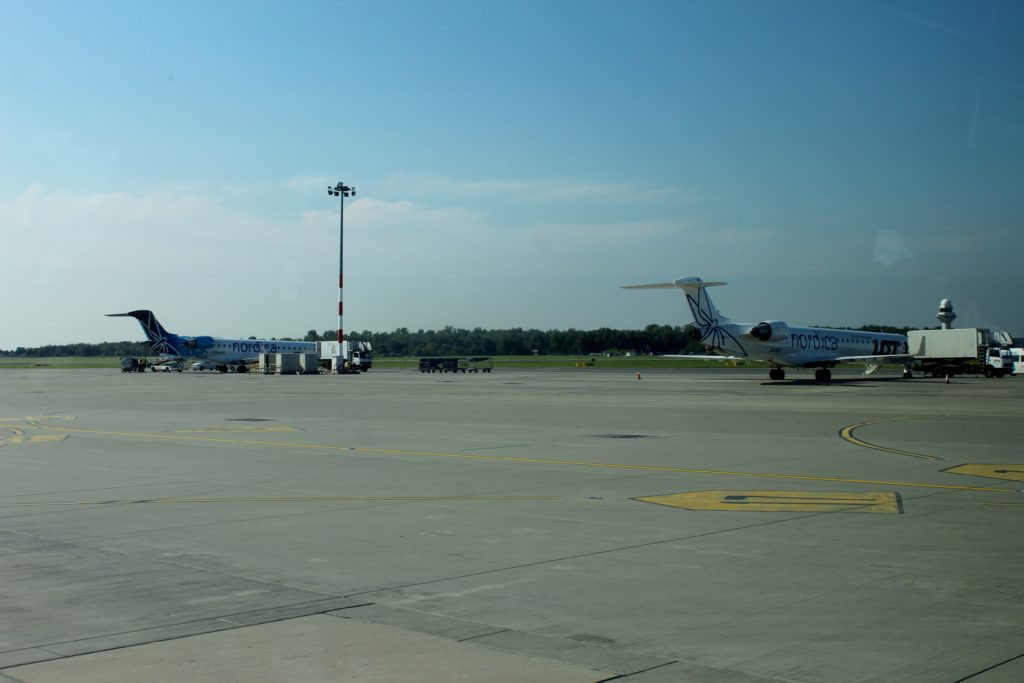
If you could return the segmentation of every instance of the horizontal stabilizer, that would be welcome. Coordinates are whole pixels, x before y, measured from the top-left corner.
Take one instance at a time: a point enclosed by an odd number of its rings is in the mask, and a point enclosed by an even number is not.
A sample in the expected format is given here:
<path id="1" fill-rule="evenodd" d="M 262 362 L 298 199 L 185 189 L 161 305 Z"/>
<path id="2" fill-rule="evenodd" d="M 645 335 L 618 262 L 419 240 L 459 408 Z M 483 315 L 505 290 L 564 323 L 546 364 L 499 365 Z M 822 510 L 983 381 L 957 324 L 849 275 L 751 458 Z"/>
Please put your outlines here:
<path id="1" fill-rule="evenodd" d="M 671 282 L 666 283 L 646 284 L 637 285 L 623 286 L 620 288 L 627 289 L 668 289 L 675 288 L 675 284 Z"/>
<path id="2" fill-rule="evenodd" d="M 728 284 L 724 282 L 705 282 L 696 277 L 684 277 L 671 282 L 623 286 L 622 289 L 662 289 L 694 287 L 699 289 L 704 287 L 719 286 Z"/>

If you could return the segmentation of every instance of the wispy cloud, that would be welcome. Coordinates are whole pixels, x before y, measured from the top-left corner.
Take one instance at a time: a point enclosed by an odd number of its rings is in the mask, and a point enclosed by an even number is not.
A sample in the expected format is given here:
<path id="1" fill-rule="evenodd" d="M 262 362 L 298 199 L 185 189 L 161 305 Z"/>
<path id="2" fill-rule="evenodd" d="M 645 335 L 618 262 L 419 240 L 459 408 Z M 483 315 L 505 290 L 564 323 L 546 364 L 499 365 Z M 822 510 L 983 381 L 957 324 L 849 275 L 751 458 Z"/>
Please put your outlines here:
<path id="1" fill-rule="evenodd" d="M 284 183 L 285 190 L 300 192 L 318 192 L 323 193 L 328 186 L 334 186 L 338 180 L 324 175 L 305 175 L 289 178 Z"/>
<path id="2" fill-rule="evenodd" d="M 419 197 L 437 196 L 453 200 L 486 200 L 498 202 L 521 204 L 566 203 L 585 201 L 595 201 L 607 204 L 631 204 L 672 197 L 688 198 L 678 188 L 660 187 L 649 187 L 634 183 L 557 178 L 507 179 L 489 179 L 469 180 L 446 177 L 424 177 L 396 174 L 389 177 L 382 185 L 393 193 L 411 195 Z M 689 199 L 697 199 L 696 195 L 690 194 Z"/>
<path id="3" fill-rule="evenodd" d="M 214 197 L 165 189 L 141 193 L 78 193 L 34 184 L 12 200 L 0 202 L 5 263 L 0 272 L 0 288 L 12 297 L 10 322 L 1 329 L 0 347 L 107 338 L 100 314 L 125 305 L 165 308 L 188 307 L 190 302 L 230 301 L 228 309 L 209 303 L 201 307 L 200 317 L 246 308 L 256 292 L 268 299 L 295 297 L 295 285 L 284 275 L 293 261 L 302 265 L 299 252 L 283 244 L 295 230 L 251 211 L 226 205 Z M 56 324 L 39 318 L 38 312 L 58 305 L 62 315 Z M 309 243 L 295 235 L 295 244 Z"/>
<path id="4" fill-rule="evenodd" d="M 969 40 L 969 36 L 963 32 L 953 27 L 921 15 L 893 7 L 883 3 L 875 2 L 874 6 L 885 13 L 916 25 L 963 40 Z"/>

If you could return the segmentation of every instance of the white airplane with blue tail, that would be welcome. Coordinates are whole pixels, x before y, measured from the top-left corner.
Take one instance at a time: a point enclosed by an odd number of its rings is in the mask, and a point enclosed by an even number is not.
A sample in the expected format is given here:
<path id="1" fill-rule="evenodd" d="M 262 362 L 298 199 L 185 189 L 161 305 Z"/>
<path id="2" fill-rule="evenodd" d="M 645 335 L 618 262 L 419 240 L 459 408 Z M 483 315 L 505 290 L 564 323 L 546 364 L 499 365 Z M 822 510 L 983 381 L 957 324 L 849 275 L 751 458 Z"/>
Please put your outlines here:
<path id="1" fill-rule="evenodd" d="M 136 310 L 127 313 L 117 314 L 108 314 L 108 317 L 133 317 L 139 321 L 151 345 L 151 352 L 159 354 L 162 360 L 175 361 L 187 359 L 204 360 L 216 365 L 222 373 L 232 369 L 241 372 L 247 371 L 249 365 L 257 362 L 260 353 L 317 353 L 317 342 L 253 339 L 237 339 L 206 336 L 183 336 L 168 332 L 150 310 Z"/>
<path id="2" fill-rule="evenodd" d="M 725 282 L 706 282 L 697 277 L 686 277 L 669 282 L 627 286 L 623 289 L 665 289 L 678 288 L 683 291 L 696 325 L 700 343 L 718 357 L 764 361 L 772 365 L 768 376 L 775 381 L 785 379 L 785 367 L 816 368 L 815 379 L 823 382 L 831 380 L 831 368 L 842 362 L 859 362 L 869 366 L 864 374 L 871 374 L 881 363 L 900 363 L 908 366 L 905 376 L 909 373 L 909 364 L 913 357 L 909 352 L 908 340 L 904 335 L 812 327 L 797 327 L 775 320 L 752 323 L 735 323 L 719 312 L 706 291 L 708 287 L 725 285 Z"/>

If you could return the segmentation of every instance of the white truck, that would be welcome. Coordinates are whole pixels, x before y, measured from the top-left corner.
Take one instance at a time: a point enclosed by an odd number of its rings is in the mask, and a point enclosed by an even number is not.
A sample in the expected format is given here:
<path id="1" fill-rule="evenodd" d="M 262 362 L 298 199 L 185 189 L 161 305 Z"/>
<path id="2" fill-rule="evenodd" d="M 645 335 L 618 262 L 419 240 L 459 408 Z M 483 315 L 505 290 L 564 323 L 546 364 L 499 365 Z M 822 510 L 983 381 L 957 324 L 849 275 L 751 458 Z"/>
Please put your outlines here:
<path id="1" fill-rule="evenodd" d="M 1012 340 L 1006 333 L 982 328 L 963 328 L 959 329 L 918 330 L 908 330 L 908 343 L 910 351 L 915 357 L 913 368 L 934 377 L 951 376 L 959 374 L 982 374 L 987 377 L 1001 377 L 1014 371 L 1014 359 L 1008 347 Z"/>
<path id="2" fill-rule="evenodd" d="M 1015 347 L 1010 349 L 1010 352 L 1013 358 L 1013 374 L 1016 375 L 1024 374 L 1024 348 Z"/>
<path id="3" fill-rule="evenodd" d="M 334 374 L 347 374 L 365 372 L 372 368 L 372 350 L 370 342 L 358 341 L 321 341 L 319 345 L 320 366 L 328 372 Z"/>

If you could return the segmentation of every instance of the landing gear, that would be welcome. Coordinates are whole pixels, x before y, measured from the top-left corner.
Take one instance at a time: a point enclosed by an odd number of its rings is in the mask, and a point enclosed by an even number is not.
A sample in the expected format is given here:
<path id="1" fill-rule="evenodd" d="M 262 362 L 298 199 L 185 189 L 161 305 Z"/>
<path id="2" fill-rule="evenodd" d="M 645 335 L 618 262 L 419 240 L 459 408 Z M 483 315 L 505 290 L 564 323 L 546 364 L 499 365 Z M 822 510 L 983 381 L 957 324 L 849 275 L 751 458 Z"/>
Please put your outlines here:
<path id="1" fill-rule="evenodd" d="M 772 380 L 783 380 L 785 377 L 785 370 L 782 368 L 771 368 L 769 372 L 769 378 Z"/>
<path id="2" fill-rule="evenodd" d="M 903 371 L 902 378 L 907 379 L 912 379 L 913 377 L 913 373 L 911 369 L 906 367 Z"/>
<path id="3" fill-rule="evenodd" d="M 815 377 L 816 381 L 821 382 L 827 382 L 831 380 L 831 371 L 827 368 L 820 368 L 815 371 Z"/>

